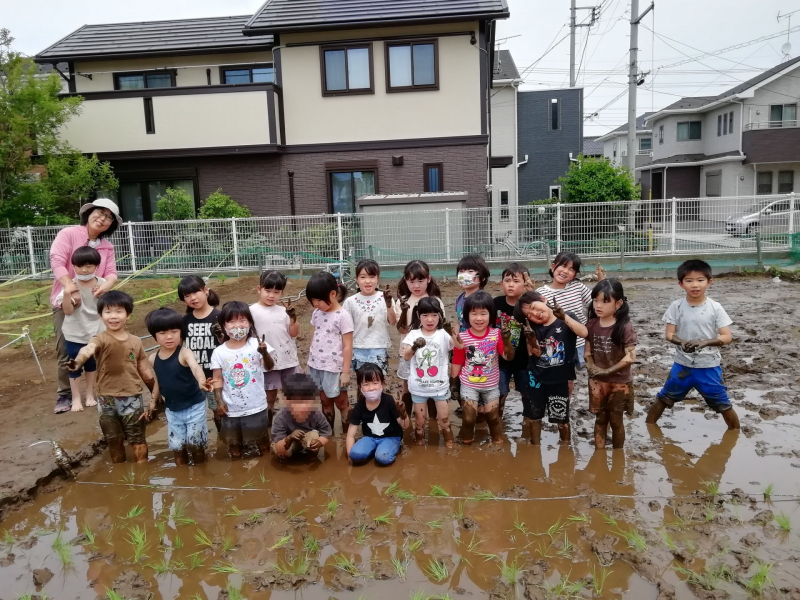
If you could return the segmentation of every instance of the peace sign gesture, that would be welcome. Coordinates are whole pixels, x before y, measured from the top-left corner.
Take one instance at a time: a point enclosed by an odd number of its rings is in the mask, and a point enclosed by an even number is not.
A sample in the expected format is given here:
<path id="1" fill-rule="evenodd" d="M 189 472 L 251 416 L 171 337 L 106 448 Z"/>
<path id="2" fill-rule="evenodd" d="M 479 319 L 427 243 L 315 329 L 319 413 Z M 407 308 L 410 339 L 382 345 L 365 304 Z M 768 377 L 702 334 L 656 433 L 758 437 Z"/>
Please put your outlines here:
<path id="1" fill-rule="evenodd" d="M 288 299 L 287 303 L 281 302 L 282 306 L 286 309 L 287 316 L 289 316 L 291 322 L 293 323 L 297 321 L 296 312 L 296 307 L 292 307 L 292 300 Z"/>
<path id="2" fill-rule="evenodd" d="M 261 338 L 258 345 L 258 351 L 261 355 L 263 360 L 265 370 L 270 371 L 274 366 L 274 361 L 272 357 L 268 351 L 268 346 L 265 339 L 265 335 L 262 334 Z"/>

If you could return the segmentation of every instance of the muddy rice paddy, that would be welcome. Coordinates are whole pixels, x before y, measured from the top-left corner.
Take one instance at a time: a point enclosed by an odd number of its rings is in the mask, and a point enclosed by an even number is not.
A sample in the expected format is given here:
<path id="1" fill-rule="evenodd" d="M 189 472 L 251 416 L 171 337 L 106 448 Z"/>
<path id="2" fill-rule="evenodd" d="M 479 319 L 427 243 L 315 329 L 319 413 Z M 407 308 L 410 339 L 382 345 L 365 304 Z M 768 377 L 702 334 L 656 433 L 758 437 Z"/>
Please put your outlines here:
<path id="1" fill-rule="evenodd" d="M 231 462 L 212 432 L 209 463 L 189 468 L 175 468 L 162 421 L 149 427 L 150 461 L 145 465 L 112 465 L 105 451 L 79 469 L 76 482 L 46 477 L 28 502 L 7 503 L 0 526 L 0 597 L 165 599 L 308 598 L 635 598 L 800 598 L 800 503 L 800 285 L 739 278 L 716 280 L 710 295 L 723 304 L 733 319 L 736 344 L 723 350 L 723 369 L 742 422 L 742 432 L 727 432 L 721 419 L 697 397 L 666 413 L 658 427 L 644 425 L 644 415 L 670 368 L 672 349 L 664 343 L 661 315 L 680 290 L 674 282 L 631 281 L 625 286 L 639 338 L 635 415 L 626 421 L 627 441 L 624 451 L 594 450 L 585 375 L 579 375 L 572 405 L 573 445 L 558 446 L 556 429 L 546 427 L 541 448 L 529 445 L 522 430 L 521 405 L 513 392 L 505 408 L 507 442 L 500 448 L 488 444 L 488 431 L 480 425 L 475 446 L 447 451 L 432 421 L 427 448 L 406 445 L 394 466 L 348 466 L 341 435 L 313 460 L 281 464 L 270 455 Z M 52 385 L 32 384 L 34 366 L 21 350 L 2 363 L 0 417 L 4 421 L 2 469 L 6 493 L 36 469 L 56 468 L 44 444 L 27 450 L 29 443 L 52 436 L 73 453 L 88 453 L 99 437 L 95 413 L 52 416 Z M 222 285 L 222 299 L 256 300 L 252 282 L 244 279 Z M 310 343 L 307 309 L 301 316 L 301 349 Z M 452 310 L 456 288 L 446 287 L 446 306 Z M 139 334 L 145 310 L 140 308 L 132 329 Z"/>

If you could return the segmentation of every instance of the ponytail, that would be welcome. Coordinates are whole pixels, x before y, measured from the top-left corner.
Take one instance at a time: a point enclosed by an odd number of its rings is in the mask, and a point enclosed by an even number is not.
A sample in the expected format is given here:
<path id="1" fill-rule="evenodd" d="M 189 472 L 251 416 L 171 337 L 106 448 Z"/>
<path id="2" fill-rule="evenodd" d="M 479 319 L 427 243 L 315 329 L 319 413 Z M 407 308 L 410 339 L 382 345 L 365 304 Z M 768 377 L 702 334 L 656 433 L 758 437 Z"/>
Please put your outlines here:
<path id="1" fill-rule="evenodd" d="M 605 300 L 610 300 L 614 302 L 622 301 L 621 306 L 615 311 L 615 324 L 613 328 L 611 337 L 613 344 L 620 347 L 624 347 L 624 334 L 626 327 L 630 322 L 630 308 L 624 293 L 623 287 L 619 280 L 612 278 L 598 282 L 592 290 L 591 295 L 593 300 L 602 293 Z M 590 303 L 588 318 L 597 318 L 594 308 L 593 303 Z"/>

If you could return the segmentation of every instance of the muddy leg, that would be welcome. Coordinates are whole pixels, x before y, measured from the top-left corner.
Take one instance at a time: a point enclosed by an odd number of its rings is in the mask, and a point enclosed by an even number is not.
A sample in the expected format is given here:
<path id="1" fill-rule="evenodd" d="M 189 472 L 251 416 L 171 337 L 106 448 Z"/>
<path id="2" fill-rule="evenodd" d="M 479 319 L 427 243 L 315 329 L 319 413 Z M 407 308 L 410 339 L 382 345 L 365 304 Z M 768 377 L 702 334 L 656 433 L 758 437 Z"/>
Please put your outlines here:
<path id="1" fill-rule="evenodd" d="M 618 411 L 620 412 L 611 412 L 610 417 L 610 423 L 612 435 L 612 443 L 614 449 L 619 449 L 624 447 L 625 438 L 626 436 L 623 417 L 624 412 Z"/>
<path id="2" fill-rule="evenodd" d="M 488 424 L 491 437 L 493 443 L 503 443 L 503 423 L 500 417 L 500 409 L 498 405 L 486 411 L 486 420 Z"/>
<path id="3" fill-rule="evenodd" d="M 607 434 L 609 422 L 609 411 L 604 409 L 597 413 L 594 429 L 594 433 L 595 449 L 604 449 L 606 445 Z"/>
<path id="4" fill-rule="evenodd" d="M 570 444 L 571 440 L 571 429 L 569 423 L 558 423 L 559 437 L 559 444 L 565 445 Z"/>
<path id="5" fill-rule="evenodd" d="M 265 456 L 269 454 L 270 450 L 269 436 L 265 434 L 265 436 L 256 442 L 259 452 L 261 456 Z"/>
<path id="6" fill-rule="evenodd" d="M 530 420 L 531 444 L 537 446 L 541 444 L 541 440 L 542 420 Z"/>
<path id="7" fill-rule="evenodd" d="M 335 400 L 336 407 L 339 408 L 341 419 L 343 434 L 346 434 L 348 426 L 350 409 L 350 403 L 347 391 L 341 391 L 339 395 Z M 331 425 L 333 429 L 333 424 L 331 424 Z"/>
<path id="8" fill-rule="evenodd" d="M 192 457 L 194 464 L 198 465 L 206 462 L 206 452 L 204 447 L 200 446 L 194 446 L 190 448 L 190 453 Z"/>
<path id="9" fill-rule="evenodd" d="M 730 408 L 722 412 L 721 414 L 729 430 L 736 430 L 740 429 L 740 425 L 738 416 L 734 409 Z"/>
<path id="10" fill-rule="evenodd" d="M 229 454 L 232 460 L 239 460 L 242 456 L 242 449 L 241 445 L 237 444 L 231 444 L 228 446 Z"/>
<path id="11" fill-rule="evenodd" d="M 330 424 L 332 431 L 334 426 L 335 416 L 334 400 L 327 397 L 324 392 L 320 392 L 320 396 L 322 408 L 322 412 Z"/>
<path id="12" fill-rule="evenodd" d="M 414 407 L 411 395 L 407 390 L 402 394 L 401 400 L 405 406 L 407 415 L 411 415 L 414 414 Z M 403 386 L 407 388 L 407 384 L 405 381 Z"/>
<path id="13" fill-rule="evenodd" d="M 667 406 L 662 400 L 658 399 L 650 406 L 646 420 L 646 424 L 656 424 L 659 419 L 662 415 Z"/>
<path id="14" fill-rule="evenodd" d="M 427 421 L 427 408 L 426 403 L 415 403 L 413 406 L 413 411 L 415 419 L 415 437 L 416 445 L 421 446 L 425 445 L 425 425 Z"/>
<path id="15" fill-rule="evenodd" d="M 111 457 L 113 463 L 117 464 L 126 462 L 126 455 L 124 445 L 124 437 L 120 436 L 115 438 L 107 439 L 108 446 Z"/>
<path id="16" fill-rule="evenodd" d="M 450 425 L 449 416 L 449 409 L 447 401 L 437 402 L 437 422 L 439 427 L 440 433 L 444 439 L 446 448 L 454 448 L 454 436 Z"/>
<path id="17" fill-rule="evenodd" d="M 429 419 L 437 419 L 437 409 L 436 402 L 432 399 L 429 398 L 427 401 L 427 405 L 428 415 Z"/>
<path id="18" fill-rule="evenodd" d="M 174 454 L 176 465 L 184 465 L 188 464 L 188 452 L 185 446 L 182 450 L 178 451 L 174 451 Z"/>
<path id="19" fill-rule="evenodd" d="M 277 399 L 278 390 L 267 390 L 268 414 L 268 429 L 272 430 L 271 429 L 275 411 L 275 406 Z"/>
<path id="20" fill-rule="evenodd" d="M 502 394 L 499 399 L 499 415 L 501 419 L 502 420 L 504 409 L 505 401 L 507 397 L 508 394 Z"/>
<path id="21" fill-rule="evenodd" d="M 142 444 L 130 444 L 134 455 L 134 459 L 136 463 L 146 463 L 148 460 L 148 447 L 146 443 Z"/>
<path id="22" fill-rule="evenodd" d="M 97 404 L 95 396 L 96 378 L 96 371 L 90 372 L 84 370 L 84 375 L 86 382 L 86 397 L 85 405 L 88 407 L 93 407 Z"/>
<path id="23" fill-rule="evenodd" d="M 463 413 L 462 416 L 462 425 L 460 433 L 462 444 L 467 445 L 471 445 L 474 439 L 474 432 L 477 415 L 477 402 L 474 401 L 464 400 L 462 404 Z"/>
<path id="24" fill-rule="evenodd" d="M 84 407 L 82 403 L 80 389 L 80 378 L 69 378 L 69 382 L 72 395 L 72 400 L 71 411 L 76 412 L 83 411 Z"/>

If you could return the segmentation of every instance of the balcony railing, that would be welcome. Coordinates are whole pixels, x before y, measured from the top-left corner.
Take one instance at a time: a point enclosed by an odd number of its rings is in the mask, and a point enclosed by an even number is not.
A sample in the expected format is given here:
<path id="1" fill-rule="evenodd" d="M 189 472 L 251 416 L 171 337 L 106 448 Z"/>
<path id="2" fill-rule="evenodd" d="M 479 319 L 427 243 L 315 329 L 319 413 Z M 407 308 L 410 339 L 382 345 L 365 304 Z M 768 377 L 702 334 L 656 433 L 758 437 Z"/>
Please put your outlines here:
<path id="1" fill-rule="evenodd" d="M 764 121 L 745 124 L 744 129 L 747 130 L 781 128 L 795 128 L 800 127 L 800 120 L 793 119 L 792 120 Z"/>
<path id="2" fill-rule="evenodd" d="M 641 149 L 637 151 L 637 156 L 650 156 L 652 152 L 652 150 L 648 149 Z"/>

